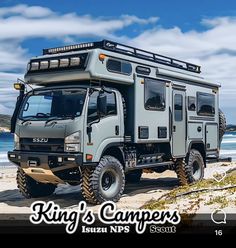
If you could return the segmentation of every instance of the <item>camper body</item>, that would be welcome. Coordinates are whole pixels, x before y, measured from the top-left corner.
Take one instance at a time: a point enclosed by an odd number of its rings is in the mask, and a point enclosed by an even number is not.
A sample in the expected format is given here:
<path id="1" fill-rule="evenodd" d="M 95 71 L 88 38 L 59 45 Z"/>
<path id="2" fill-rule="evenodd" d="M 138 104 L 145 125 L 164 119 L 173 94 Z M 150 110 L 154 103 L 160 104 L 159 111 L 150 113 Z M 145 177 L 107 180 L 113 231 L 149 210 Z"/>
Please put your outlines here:
<path id="1" fill-rule="evenodd" d="M 15 134 L 15 149 L 8 154 L 9 159 L 19 166 L 17 178 L 18 186 L 23 195 L 29 198 L 43 196 L 52 194 L 57 184 L 66 183 L 73 185 L 81 184 L 82 192 L 87 201 L 96 204 L 108 200 L 118 201 L 124 189 L 125 181 L 135 182 L 139 180 L 144 169 L 151 171 L 162 172 L 167 169 L 175 169 L 181 184 L 191 183 L 202 179 L 207 157 L 219 157 L 220 140 L 219 131 L 219 85 L 205 80 L 200 74 L 200 66 L 192 64 L 109 41 L 103 41 L 43 50 L 45 55 L 30 59 L 25 77 L 25 83 L 36 87 L 27 93 L 22 89 L 16 105 L 16 109 L 12 119 L 12 128 Z"/>

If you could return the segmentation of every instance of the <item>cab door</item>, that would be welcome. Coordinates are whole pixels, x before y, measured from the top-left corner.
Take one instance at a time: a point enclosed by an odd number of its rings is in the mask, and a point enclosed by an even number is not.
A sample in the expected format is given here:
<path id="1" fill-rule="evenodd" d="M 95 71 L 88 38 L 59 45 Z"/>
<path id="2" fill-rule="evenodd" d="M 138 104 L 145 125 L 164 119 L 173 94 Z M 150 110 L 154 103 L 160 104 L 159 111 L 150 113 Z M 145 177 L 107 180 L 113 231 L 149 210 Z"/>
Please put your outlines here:
<path id="1" fill-rule="evenodd" d="M 88 154 L 92 155 L 92 162 L 98 162 L 105 148 L 116 144 L 116 145 L 123 141 L 124 132 L 122 122 L 124 121 L 121 107 L 119 104 L 120 100 L 120 96 L 115 92 L 108 93 L 104 92 L 107 97 L 107 112 L 106 116 L 99 117 L 97 111 L 97 98 L 99 94 L 99 91 L 94 91 L 89 97 L 87 109 L 87 118 L 86 116 L 87 122 L 85 126 L 87 130 L 85 130 L 84 137 L 84 161 L 87 162 L 86 155 Z M 88 129 L 89 125 L 91 127 L 89 131 Z"/>
<path id="2" fill-rule="evenodd" d="M 172 156 L 175 157 L 185 157 L 186 153 L 186 102 L 185 98 L 186 94 L 184 90 L 178 90 L 174 89 L 173 92 L 173 101 L 172 99 L 173 104 L 172 108 L 173 112 L 172 139 Z"/>

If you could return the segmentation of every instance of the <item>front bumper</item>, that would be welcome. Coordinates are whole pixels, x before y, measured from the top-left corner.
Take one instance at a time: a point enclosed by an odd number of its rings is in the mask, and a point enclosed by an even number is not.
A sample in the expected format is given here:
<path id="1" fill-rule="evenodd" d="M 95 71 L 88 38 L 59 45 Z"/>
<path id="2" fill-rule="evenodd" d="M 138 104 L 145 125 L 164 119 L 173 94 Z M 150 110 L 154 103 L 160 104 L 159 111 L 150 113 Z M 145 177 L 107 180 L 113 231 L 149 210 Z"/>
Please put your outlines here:
<path id="1" fill-rule="evenodd" d="M 71 175 L 75 170 L 80 169 L 83 163 L 83 154 L 81 153 L 72 154 L 64 153 L 53 153 L 37 152 L 19 151 L 15 150 L 8 153 L 8 159 L 15 164 L 19 166 L 29 175 L 38 181 L 45 182 L 51 182 L 52 180 L 58 183 L 73 181 L 77 181 L 78 175 L 74 175 L 75 178 Z M 53 176 L 57 177 L 57 180 L 55 177 L 53 180 Z M 43 177 L 39 175 L 44 175 Z"/>

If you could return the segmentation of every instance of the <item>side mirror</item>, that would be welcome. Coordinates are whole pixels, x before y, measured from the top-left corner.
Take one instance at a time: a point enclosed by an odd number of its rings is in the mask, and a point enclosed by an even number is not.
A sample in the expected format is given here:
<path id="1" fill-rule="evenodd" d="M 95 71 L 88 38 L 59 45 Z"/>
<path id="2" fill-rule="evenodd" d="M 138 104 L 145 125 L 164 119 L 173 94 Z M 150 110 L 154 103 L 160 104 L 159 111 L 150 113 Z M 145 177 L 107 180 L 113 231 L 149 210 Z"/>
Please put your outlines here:
<path id="1" fill-rule="evenodd" d="M 97 98 L 97 108 L 98 116 L 103 116 L 107 115 L 107 96 L 104 94 L 102 94 L 100 93 Z"/>

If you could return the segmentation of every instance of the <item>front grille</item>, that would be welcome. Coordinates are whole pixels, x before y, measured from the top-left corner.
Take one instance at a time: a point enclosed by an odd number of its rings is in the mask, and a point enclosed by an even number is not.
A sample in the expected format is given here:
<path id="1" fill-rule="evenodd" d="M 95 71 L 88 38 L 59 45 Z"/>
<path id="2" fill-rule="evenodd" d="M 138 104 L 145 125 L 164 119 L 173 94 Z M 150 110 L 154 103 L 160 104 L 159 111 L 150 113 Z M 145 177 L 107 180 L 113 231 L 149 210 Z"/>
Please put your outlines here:
<path id="1" fill-rule="evenodd" d="M 39 143 L 41 142 L 33 142 L 33 138 L 21 138 L 20 140 L 21 150 L 24 151 L 29 151 L 48 152 L 63 152 L 64 150 L 64 139 L 53 138 L 49 138 L 48 141 L 48 142 L 43 143 L 45 142 Z"/>

